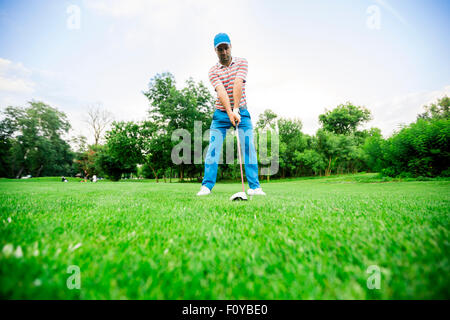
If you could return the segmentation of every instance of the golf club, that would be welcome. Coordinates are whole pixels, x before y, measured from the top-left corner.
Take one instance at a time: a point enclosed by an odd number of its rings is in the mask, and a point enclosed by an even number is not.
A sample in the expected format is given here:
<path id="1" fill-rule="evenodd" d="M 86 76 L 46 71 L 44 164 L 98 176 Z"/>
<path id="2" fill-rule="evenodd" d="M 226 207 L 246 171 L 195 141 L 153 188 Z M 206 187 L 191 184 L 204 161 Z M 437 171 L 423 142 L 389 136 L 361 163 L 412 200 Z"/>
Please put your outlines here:
<path id="1" fill-rule="evenodd" d="M 240 166 L 240 170 L 242 186 L 242 192 L 239 192 L 232 195 L 230 199 L 232 201 L 240 201 L 238 200 L 246 201 L 248 200 L 247 196 L 245 192 L 244 182 L 243 178 L 242 161 L 240 143 L 238 130 L 238 126 L 236 123 L 236 127 L 235 131 L 237 139 L 237 144 L 239 159 Z"/>

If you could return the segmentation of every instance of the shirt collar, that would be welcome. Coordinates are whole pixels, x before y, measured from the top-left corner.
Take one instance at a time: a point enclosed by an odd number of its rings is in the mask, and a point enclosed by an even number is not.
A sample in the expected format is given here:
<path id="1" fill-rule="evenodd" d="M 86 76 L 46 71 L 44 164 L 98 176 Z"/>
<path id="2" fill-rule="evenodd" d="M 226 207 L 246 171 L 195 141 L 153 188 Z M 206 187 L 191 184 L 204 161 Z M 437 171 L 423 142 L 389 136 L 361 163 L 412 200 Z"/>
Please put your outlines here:
<path id="1" fill-rule="evenodd" d="M 232 58 L 230 65 L 227 67 L 231 67 L 235 61 L 234 57 L 232 55 L 231 60 Z M 227 66 L 222 65 L 219 61 L 217 64 L 217 66 L 220 68 L 224 68 Z"/>

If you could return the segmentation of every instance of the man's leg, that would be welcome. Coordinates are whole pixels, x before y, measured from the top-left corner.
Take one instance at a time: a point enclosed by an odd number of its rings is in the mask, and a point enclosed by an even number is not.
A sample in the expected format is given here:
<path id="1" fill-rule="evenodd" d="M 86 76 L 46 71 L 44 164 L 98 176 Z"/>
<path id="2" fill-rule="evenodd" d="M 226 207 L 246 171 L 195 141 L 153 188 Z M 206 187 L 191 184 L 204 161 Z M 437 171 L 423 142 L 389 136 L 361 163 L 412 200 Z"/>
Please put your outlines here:
<path id="1" fill-rule="evenodd" d="M 245 170 L 246 176 L 250 189 L 255 189 L 260 188 L 260 185 L 258 175 L 258 169 L 256 149 L 255 150 L 254 142 L 253 129 L 251 121 L 250 115 L 247 109 L 244 109 L 240 111 L 241 117 L 241 122 L 239 126 L 239 135 L 241 147 L 241 151 L 244 156 Z"/>
<path id="2" fill-rule="evenodd" d="M 226 135 L 226 131 L 231 125 L 227 113 L 216 109 L 210 129 L 210 134 L 209 145 L 205 161 L 205 165 L 204 176 L 202 183 L 202 185 L 207 187 L 208 189 L 212 190 L 216 182 L 219 161 L 223 143 L 225 139 Z"/>

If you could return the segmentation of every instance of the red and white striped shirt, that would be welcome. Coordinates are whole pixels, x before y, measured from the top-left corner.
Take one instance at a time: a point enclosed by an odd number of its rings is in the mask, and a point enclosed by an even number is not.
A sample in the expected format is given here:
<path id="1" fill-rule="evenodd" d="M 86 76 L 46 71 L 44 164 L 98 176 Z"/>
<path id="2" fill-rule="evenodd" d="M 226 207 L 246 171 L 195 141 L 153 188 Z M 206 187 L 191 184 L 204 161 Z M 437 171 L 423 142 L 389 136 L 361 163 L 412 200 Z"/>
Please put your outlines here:
<path id="1" fill-rule="evenodd" d="M 239 78 L 243 79 L 242 92 L 241 101 L 240 99 L 239 107 L 246 105 L 245 84 L 248 71 L 248 63 L 246 59 L 237 57 L 232 57 L 232 60 L 229 66 L 227 67 L 223 65 L 219 62 L 215 65 L 209 70 L 209 79 L 215 90 L 220 84 L 223 84 L 230 100 L 231 107 L 233 108 L 234 106 L 233 90 L 235 78 Z M 215 108 L 225 111 L 225 107 L 221 104 L 218 97 L 215 104 Z"/>

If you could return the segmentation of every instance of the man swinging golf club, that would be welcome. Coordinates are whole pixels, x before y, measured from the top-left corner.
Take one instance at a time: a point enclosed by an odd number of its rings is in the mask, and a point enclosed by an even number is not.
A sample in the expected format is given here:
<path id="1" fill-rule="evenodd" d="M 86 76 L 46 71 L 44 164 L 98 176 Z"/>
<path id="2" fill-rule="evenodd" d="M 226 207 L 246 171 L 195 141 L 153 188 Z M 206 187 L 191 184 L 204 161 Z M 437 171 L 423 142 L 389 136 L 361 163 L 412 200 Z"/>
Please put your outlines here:
<path id="1" fill-rule="evenodd" d="M 253 131 L 250 114 L 247 109 L 247 105 L 245 93 L 245 86 L 248 69 L 248 64 L 246 59 L 231 56 L 231 42 L 229 36 L 224 33 L 218 33 L 214 39 L 214 49 L 220 61 L 209 70 L 209 78 L 218 96 L 215 106 L 216 107 L 210 129 L 210 134 L 209 147 L 206 155 L 204 176 L 201 189 L 196 195 L 201 196 L 210 194 L 216 182 L 220 154 L 226 135 L 226 130 L 233 125 L 236 129 L 236 133 L 238 137 L 239 158 L 241 166 L 241 178 L 243 191 L 232 196 L 230 200 L 247 200 L 243 185 L 241 151 L 244 155 L 245 171 L 247 180 L 250 188 L 247 192 L 249 196 L 258 195 L 265 195 L 260 185 L 258 177 L 258 168 L 257 159 L 253 136 Z"/>

